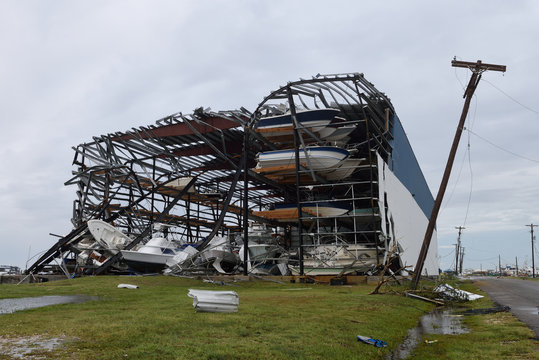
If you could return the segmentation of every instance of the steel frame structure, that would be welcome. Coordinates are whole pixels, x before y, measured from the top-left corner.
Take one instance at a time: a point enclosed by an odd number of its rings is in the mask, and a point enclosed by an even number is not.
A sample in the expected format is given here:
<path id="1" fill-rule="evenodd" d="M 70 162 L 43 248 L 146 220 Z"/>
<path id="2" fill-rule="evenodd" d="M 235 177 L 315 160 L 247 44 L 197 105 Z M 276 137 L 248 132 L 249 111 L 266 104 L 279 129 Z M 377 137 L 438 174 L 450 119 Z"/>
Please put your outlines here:
<path id="1" fill-rule="evenodd" d="M 74 147 L 73 176 L 64 185 L 77 187 L 72 218 L 73 230 L 59 240 L 27 270 L 34 274 L 59 257 L 68 273 L 84 268 L 85 272 L 97 274 L 113 270 L 122 258 L 116 253 L 98 266 L 79 260 L 86 249 L 85 240 L 90 237 L 87 220 L 98 219 L 111 223 L 133 239 L 129 249 L 150 237 L 153 222 L 161 222 L 176 226 L 178 235 L 186 241 L 204 246 L 217 233 L 242 234 L 247 247 L 249 220 L 268 224 L 276 229 L 284 225 L 273 220 L 253 215 L 253 210 L 261 210 L 280 202 L 298 202 L 298 221 L 290 225 L 294 228 L 293 248 L 299 248 L 299 262 L 302 267 L 303 248 L 317 243 L 324 235 L 340 233 L 345 241 L 388 247 L 378 239 L 383 225 L 376 213 L 378 206 L 376 152 L 386 161 L 391 155 L 391 132 L 394 110 L 389 99 L 358 73 L 320 76 L 288 83 L 267 95 L 253 112 L 244 109 L 214 112 L 200 108 L 188 115 L 177 113 L 158 120 L 155 124 L 95 137 L 91 141 Z M 255 129 L 260 118 L 286 110 L 295 114 L 296 109 L 339 108 L 343 123 L 357 126 L 345 147 L 366 161 L 346 180 L 328 181 L 306 167 L 297 166 L 294 174 L 296 181 L 287 181 L 253 171 L 258 152 L 294 146 L 290 139 L 280 142 L 270 141 Z M 325 201 L 329 199 L 347 200 L 355 208 L 372 209 L 370 216 L 351 215 L 329 218 L 314 217 L 301 211 L 301 204 L 307 201 Z M 326 144 L 314 133 L 295 122 L 295 148 Z M 171 186 L 173 181 L 186 178 L 191 180 L 185 187 Z"/>

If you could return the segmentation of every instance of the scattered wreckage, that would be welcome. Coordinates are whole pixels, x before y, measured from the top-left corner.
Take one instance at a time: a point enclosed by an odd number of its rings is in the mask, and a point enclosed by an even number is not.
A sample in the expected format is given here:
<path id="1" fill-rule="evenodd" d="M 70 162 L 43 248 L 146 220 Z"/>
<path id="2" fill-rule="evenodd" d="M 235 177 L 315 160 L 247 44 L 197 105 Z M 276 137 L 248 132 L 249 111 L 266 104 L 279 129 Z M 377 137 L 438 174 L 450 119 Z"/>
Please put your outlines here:
<path id="1" fill-rule="evenodd" d="M 228 236 L 214 236 L 203 249 L 199 249 L 200 243 L 190 243 L 174 238 L 171 227 L 160 223 L 154 224 L 155 231 L 147 242 L 140 244 L 131 250 L 123 250 L 132 240 L 120 231 L 109 224 L 100 220 L 90 220 L 89 225 L 89 230 L 94 239 L 94 244 L 89 237 L 83 242 L 88 247 L 79 256 L 80 261 L 87 261 L 89 256 L 97 266 L 105 260 L 107 255 L 114 255 L 121 252 L 124 264 L 120 263 L 117 268 L 135 273 L 163 273 L 169 275 L 222 274 L 238 274 L 243 272 L 243 266 L 247 267 L 247 273 L 255 275 L 289 275 L 289 267 L 290 252 L 280 245 L 283 238 L 261 224 L 251 224 L 252 233 L 251 242 L 248 249 L 247 262 L 243 263 L 245 249 L 242 237 L 238 236 L 232 239 Z M 100 252 L 96 250 L 99 246 Z"/>

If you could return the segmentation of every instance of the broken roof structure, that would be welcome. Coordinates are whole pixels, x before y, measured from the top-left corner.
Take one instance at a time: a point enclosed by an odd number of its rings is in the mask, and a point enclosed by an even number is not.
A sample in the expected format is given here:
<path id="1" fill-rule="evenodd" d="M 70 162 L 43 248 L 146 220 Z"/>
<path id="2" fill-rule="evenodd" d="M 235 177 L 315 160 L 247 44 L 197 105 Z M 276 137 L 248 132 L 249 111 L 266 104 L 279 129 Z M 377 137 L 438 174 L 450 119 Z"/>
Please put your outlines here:
<path id="1" fill-rule="evenodd" d="M 287 268 L 294 274 L 334 274 L 375 272 L 386 260 L 389 248 L 395 244 L 398 255 L 393 270 L 414 265 L 433 204 L 433 199 L 400 122 L 388 97 L 379 91 L 359 73 L 322 76 L 291 82 L 270 93 L 252 112 L 245 109 L 215 112 L 201 107 L 190 114 L 177 113 L 158 120 L 155 124 L 95 137 L 90 141 L 74 147 L 73 177 L 64 184 L 75 188 L 71 231 L 61 238 L 27 270 L 34 274 L 56 259 L 61 259 L 62 268 L 66 273 L 82 272 L 92 274 L 126 270 L 120 250 L 135 250 L 151 238 L 154 224 L 166 224 L 165 236 L 174 233 L 184 244 L 195 244 L 199 250 L 204 249 L 215 236 L 227 236 L 245 247 L 243 262 L 249 257 L 249 247 L 260 243 L 250 241 L 253 223 L 261 224 L 275 236 L 282 235 L 283 245 L 289 252 Z M 117 248 L 98 242 L 88 228 L 88 221 L 98 219 L 112 225 L 124 234 L 126 240 Z M 436 274 L 438 270 L 435 235 L 425 266 L 426 274 Z M 247 272 L 248 266 L 244 263 L 233 270 Z"/>

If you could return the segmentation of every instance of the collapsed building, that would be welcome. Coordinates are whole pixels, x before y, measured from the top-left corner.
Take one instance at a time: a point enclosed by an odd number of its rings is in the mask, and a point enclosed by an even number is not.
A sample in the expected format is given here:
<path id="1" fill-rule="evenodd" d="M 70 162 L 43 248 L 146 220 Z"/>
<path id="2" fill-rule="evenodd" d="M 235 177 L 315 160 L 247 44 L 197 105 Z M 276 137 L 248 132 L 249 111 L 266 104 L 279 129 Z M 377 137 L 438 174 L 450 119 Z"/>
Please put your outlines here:
<path id="1" fill-rule="evenodd" d="M 178 274 L 238 273 L 270 275 L 375 274 L 386 264 L 394 271 L 413 271 L 434 201 L 397 115 L 388 97 L 377 89 L 359 73 L 323 76 L 291 82 L 266 96 L 255 110 L 214 111 L 200 108 L 189 114 L 177 113 L 158 120 L 155 124 L 95 137 L 90 141 L 74 147 L 73 177 L 64 184 L 75 188 L 71 231 L 61 238 L 27 270 L 34 274 L 56 261 L 67 275 L 163 271 Z M 436 234 L 434 234 L 423 272 L 432 275 L 438 272 Z"/>

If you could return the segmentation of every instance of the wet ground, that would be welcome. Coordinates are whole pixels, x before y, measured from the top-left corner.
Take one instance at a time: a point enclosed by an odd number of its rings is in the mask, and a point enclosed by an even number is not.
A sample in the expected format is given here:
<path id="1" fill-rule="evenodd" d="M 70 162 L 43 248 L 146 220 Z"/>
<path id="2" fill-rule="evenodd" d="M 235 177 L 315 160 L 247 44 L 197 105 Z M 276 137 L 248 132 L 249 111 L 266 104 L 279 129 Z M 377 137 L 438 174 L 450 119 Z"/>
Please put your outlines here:
<path id="1" fill-rule="evenodd" d="M 408 334 L 401 345 L 389 355 L 388 359 L 393 360 L 400 360 L 408 358 L 414 348 L 421 342 L 425 335 L 432 334 L 438 334 L 455 335 L 467 333 L 469 331 L 461 324 L 462 315 L 455 315 L 452 310 L 436 310 L 421 317 L 418 326 L 408 331 Z"/>
<path id="2" fill-rule="evenodd" d="M 539 338 L 539 281 L 529 280 L 523 280 L 515 278 L 502 278 L 482 277 L 473 279 L 476 286 L 487 293 L 492 300 L 501 305 L 510 307 L 513 314 L 521 321 L 527 324 L 535 333 L 537 338 Z"/>
<path id="3" fill-rule="evenodd" d="M 89 301 L 99 299 L 95 296 L 76 295 L 60 296 L 51 296 L 32 297 L 22 298 L 0 299 L 0 314 L 8 314 L 17 311 L 42 307 L 46 306 L 70 303 L 83 303 Z"/>
<path id="4" fill-rule="evenodd" d="M 0 355 L 5 355 L 15 359 L 43 359 L 44 352 L 51 351 L 65 342 L 66 338 L 48 338 L 34 334 L 33 336 L 9 338 L 0 337 Z"/>
<path id="5" fill-rule="evenodd" d="M 50 338 L 38 335 L 19 337 L 0 337 L 0 356 L 5 355 L 15 359 L 43 359 L 43 353 L 53 350 L 65 342 L 67 338 Z M 9 314 L 18 311 L 54 305 L 70 303 L 81 303 L 93 300 L 99 300 L 96 296 L 75 295 L 63 296 L 56 296 L 51 296 L 32 297 L 22 298 L 0 299 L 0 314 Z"/>

